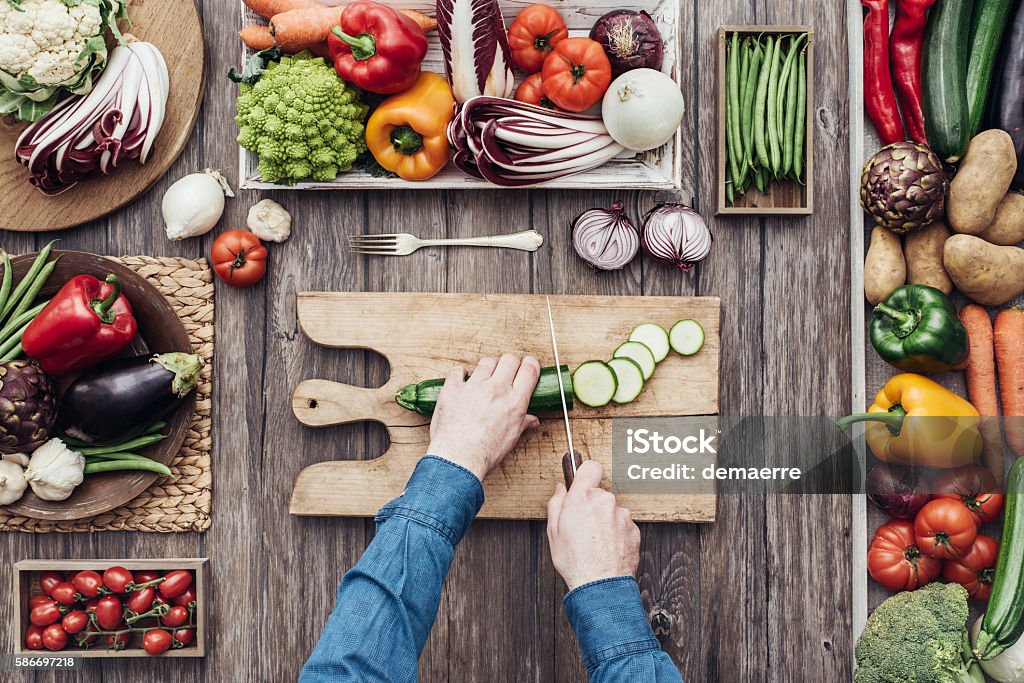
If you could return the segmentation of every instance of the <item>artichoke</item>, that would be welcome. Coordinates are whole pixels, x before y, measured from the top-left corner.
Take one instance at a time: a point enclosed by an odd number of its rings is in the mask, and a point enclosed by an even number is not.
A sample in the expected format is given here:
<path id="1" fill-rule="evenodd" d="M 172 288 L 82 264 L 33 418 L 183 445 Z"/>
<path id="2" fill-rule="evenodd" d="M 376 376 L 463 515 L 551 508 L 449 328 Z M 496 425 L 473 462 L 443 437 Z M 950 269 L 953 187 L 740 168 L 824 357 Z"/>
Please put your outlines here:
<path id="1" fill-rule="evenodd" d="M 47 441 L 57 416 L 56 392 L 50 378 L 35 361 L 21 360 L 12 360 L 0 363 L 0 453 L 30 453 Z"/>
<path id="2" fill-rule="evenodd" d="M 871 157 L 864 166 L 861 179 L 861 205 L 872 216 L 877 224 L 899 234 L 915 231 L 943 217 L 949 183 L 940 160 L 927 146 L 908 141 L 894 143 L 884 147 Z"/>

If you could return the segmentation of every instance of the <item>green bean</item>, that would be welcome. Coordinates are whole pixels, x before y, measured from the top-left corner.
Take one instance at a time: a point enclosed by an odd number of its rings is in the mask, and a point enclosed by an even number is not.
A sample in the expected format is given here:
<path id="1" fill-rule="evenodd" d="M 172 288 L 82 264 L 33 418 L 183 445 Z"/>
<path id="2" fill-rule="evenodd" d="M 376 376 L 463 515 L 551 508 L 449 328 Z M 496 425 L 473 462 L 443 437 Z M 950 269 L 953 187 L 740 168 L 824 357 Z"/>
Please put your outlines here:
<path id="1" fill-rule="evenodd" d="M 780 149 L 784 133 L 784 115 L 785 91 L 788 80 L 789 73 L 787 67 L 790 62 L 791 57 L 795 54 L 793 50 L 792 38 L 790 36 L 788 48 L 780 54 L 780 68 L 777 93 L 775 103 L 778 114 L 776 122 L 776 128 L 780 143 Z"/>
<path id="2" fill-rule="evenodd" d="M 795 73 L 797 68 L 796 57 L 802 47 L 806 34 L 802 34 L 792 39 L 792 46 L 784 68 L 785 75 L 784 80 L 786 88 L 780 90 L 780 110 L 785 114 L 780 118 L 783 159 L 781 175 L 786 176 L 792 167 L 793 151 L 793 140 L 795 117 L 794 108 L 796 104 L 798 74 Z"/>
<path id="3" fill-rule="evenodd" d="M 94 446 L 94 444 L 78 439 L 71 437 L 66 434 L 62 434 L 58 438 L 69 448 L 76 451 L 80 448 L 86 448 Z"/>
<path id="4" fill-rule="evenodd" d="M 727 203 L 730 205 L 734 204 L 735 196 L 733 184 L 732 180 L 727 180 L 725 185 Z"/>
<path id="5" fill-rule="evenodd" d="M 781 163 L 781 153 L 778 133 L 777 120 L 779 113 L 777 105 L 778 97 L 778 86 L 781 62 L 781 37 L 777 42 L 770 61 L 766 108 L 767 118 L 765 126 L 767 130 L 769 161 L 767 165 L 773 175 L 777 176 Z"/>
<path id="6" fill-rule="evenodd" d="M 162 434 L 154 434 L 143 436 L 124 443 L 101 446 L 95 446 L 78 449 L 78 452 L 85 456 L 124 452 L 146 447 L 159 442 L 167 437 Z"/>
<path id="7" fill-rule="evenodd" d="M 43 268 L 52 250 L 52 246 L 56 241 L 52 241 L 40 251 L 29 270 L 14 289 L 14 291 L 5 303 L 2 311 L 0 311 L 0 321 L 6 318 L 9 313 L 14 310 L 24 295 L 31 287 Z"/>
<path id="8" fill-rule="evenodd" d="M 42 269 L 35 281 L 27 291 L 21 301 L 11 314 L 11 319 L 14 319 L 26 312 L 38 296 L 46 282 L 57 266 L 57 259 L 46 264 Z"/>
<path id="9" fill-rule="evenodd" d="M 793 155 L 793 173 L 797 182 L 803 183 L 806 125 L 807 92 L 806 49 L 800 53 L 798 64 L 798 76 L 797 81 L 798 89 L 795 117 L 794 146 Z"/>
<path id="10" fill-rule="evenodd" d="M 115 452 L 113 453 L 90 455 L 85 456 L 87 462 L 102 462 L 111 460 L 130 461 L 152 461 L 152 459 L 137 454 L 124 452 Z"/>
<path id="11" fill-rule="evenodd" d="M 9 254 L 4 250 L 0 249 L 0 254 L 2 254 L 2 259 L 4 271 L 2 284 L 0 284 L 0 311 L 4 310 L 11 291 L 13 276 L 13 270 Z"/>
<path id="12" fill-rule="evenodd" d="M 5 354 L 0 355 L 0 362 L 4 362 L 15 359 L 19 358 L 23 353 L 23 349 L 20 341 L 15 347 Z"/>
<path id="13" fill-rule="evenodd" d="M 49 301 L 49 299 L 26 311 L 19 316 L 8 321 L 0 331 L 0 343 L 6 341 L 13 332 L 33 320 Z"/>
<path id="14" fill-rule="evenodd" d="M 741 55 L 739 78 L 739 100 L 741 104 L 746 93 L 747 83 L 747 79 L 749 72 L 751 58 L 750 37 L 745 37 L 740 47 Z"/>
<path id="15" fill-rule="evenodd" d="M 167 422 L 163 420 L 159 420 L 151 425 L 145 432 L 145 434 L 152 434 L 158 432 L 167 426 Z"/>
<path id="16" fill-rule="evenodd" d="M 154 472 L 166 476 L 171 476 L 171 471 L 163 464 L 150 460 L 146 462 L 135 460 L 111 460 L 104 462 L 92 462 L 85 465 L 84 472 L 85 475 L 122 471 L 145 471 Z"/>
<path id="17" fill-rule="evenodd" d="M 758 74 L 763 52 L 759 42 L 753 40 L 753 45 L 745 92 L 741 107 L 741 130 L 743 138 L 743 162 L 746 167 L 752 169 L 754 157 L 753 142 L 754 133 L 752 123 L 754 98 L 756 93 Z"/>
<path id="18" fill-rule="evenodd" d="M 765 49 L 765 54 L 758 80 L 753 123 L 754 127 L 754 137 L 755 149 L 759 161 L 762 168 L 768 167 L 770 163 L 765 134 L 768 86 L 774 50 L 774 41 L 772 36 L 768 36 Z"/>
<path id="19" fill-rule="evenodd" d="M 739 42 L 737 33 L 733 33 L 727 52 L 727 65 L 726 88 L 727 95 L 726 110 L 727 141 L 731 172 L 734 187 L 739 185 L 741 172 L 740 165 L 740 143 L 738 132 L 739 101 L 738 97 L 739 89 Z"/>
<path id="20" fill-rule="evenodd" d="M 23 334 L 29 323 L 26 323 L 6 340 L 0 342 L 0 356 L 4 356 L 14 348 L 17 346 L 20 347 Z M 11 360 L 5 357 L 4 360 Z"/>

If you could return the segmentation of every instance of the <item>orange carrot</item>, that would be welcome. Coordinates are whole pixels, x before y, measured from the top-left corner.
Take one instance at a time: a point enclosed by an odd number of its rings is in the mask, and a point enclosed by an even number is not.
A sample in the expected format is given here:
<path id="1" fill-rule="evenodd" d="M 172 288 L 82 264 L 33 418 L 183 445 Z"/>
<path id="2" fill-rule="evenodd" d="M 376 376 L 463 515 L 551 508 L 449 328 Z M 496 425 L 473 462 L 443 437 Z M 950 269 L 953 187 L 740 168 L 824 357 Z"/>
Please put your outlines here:
<path id="1" fill-rule="evenodd" d="M 1024 456 L 1024 310 L 1018 307 L 1003 310 L 996 316 L 994 334 L 995 355 L 1000 377 L 1000 393 L 1004 418 L 1004 427 L 1007 441 L 1013 451 L 1019 456 Z"/>
<path id="2" fill-rule="evenodd" d="M 979 429 L 983 442 L 982 460 L 995 477 L 998 483 L 1002 483 L 1004 471 L 1004 454 L 1003 441 L 998 418 L 999 414 L 992 324 L 986 308 L 972 303 L 960 310 L 959 317 L 967 331 L 969 344 L 969 357 L 965 372 L 969 400 L 983 417 Z"/>
<path id="3" fill-rule="evenodd" d="M 280 13 L 295 9 L 308 9 L 322 7 L 320 3 L 315 0 L 244 0 L 246 6 L 255 12 L 268 19 Z"/>
<path id="4" fill-rule="evenodd" d="M 322 6 L 312 9 L 299 9 L 291 10 L 272 16 L 270 23 L 270 30 L 278 44 L 287 51 L 298 49 L 326 41 L 332 29 L 340 24 L 340 19 L 343 8 Z"/>
<path id="5" fill-rule="evenodd" d="M 244 28 L 238 33 L 245 45 L 254 50 L 261 51 L 275 46 L 276 42 L 268 26 L 252 25 Z"/>
<path id="6" fill-rule="evenodd" d="M 433 32 L 437 27 L 437 20 L 433 17 L 431 17 L 414 10 L 400 10 L 400 13 L 414 20 L 425 33 Z"/>

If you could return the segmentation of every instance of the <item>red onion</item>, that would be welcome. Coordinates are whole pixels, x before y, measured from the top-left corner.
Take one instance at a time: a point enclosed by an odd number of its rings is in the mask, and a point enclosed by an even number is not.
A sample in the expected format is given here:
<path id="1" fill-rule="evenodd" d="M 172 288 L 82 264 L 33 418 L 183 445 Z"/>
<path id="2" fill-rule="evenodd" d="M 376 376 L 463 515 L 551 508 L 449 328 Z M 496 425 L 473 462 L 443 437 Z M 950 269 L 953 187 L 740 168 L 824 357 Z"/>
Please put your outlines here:
<path id="1" fill-rule="evenodd" d="M 609 58 L 614 78 L 627 71 L 638 68 L 649 68 L 660 71 L 663 63 L 663 39 L 653 19 L 647 12 L 619 9 L 605 14 L 594 24 L 589 37 L 601 44 Z"/>
<path id="2" fill-rule="evenodd" d="M 885 465 L 875 465 L 868 470 L 865 484 L 868 497 L 875 505 L 894 518 L 912 519 L 929 500 L 928 486 L 919 468 Z"/>
<path id="3" fill-rule="evenodd" d="M 709 229 L 700 215 L 691 208 L 681 204 L 669 203 L 657 206 L 645 215 L 641 242 L 645 251 L 654 259 L 679 268 L 685 272 L 690 271 L 695 264 L 705 259 L 710 252 L 713 239 Z"/>
<path id="4" fill-rule="evenodd" d="M 639 249 L 639 235 L 634 225 L 626 215 L 624 205 L 621 201 L 617 201 L 608 209 L 595 208 L 584 212 L 575 220 L 573 228 L 573 245 L 578 255 L 590 265 L 600 270 L 614 270 L 621 269 L 635 258 Z"/>

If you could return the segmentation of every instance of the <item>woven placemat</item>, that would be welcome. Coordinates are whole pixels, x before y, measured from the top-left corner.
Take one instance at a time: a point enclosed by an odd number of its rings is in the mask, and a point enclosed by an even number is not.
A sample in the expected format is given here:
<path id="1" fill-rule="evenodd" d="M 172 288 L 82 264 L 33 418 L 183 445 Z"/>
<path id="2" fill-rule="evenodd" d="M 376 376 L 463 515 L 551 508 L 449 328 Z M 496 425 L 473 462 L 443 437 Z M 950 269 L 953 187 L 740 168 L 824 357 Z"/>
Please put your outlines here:
<path id="1" fill-rule="evenodd" d="M 9 515 L 0 508 L 0 529 L 40 533 L 125 530 L 155 532 L 205 531 L 211 524 L 211 383 L 214 342 L 214 290 L 212 274 L 206 259 L 131 257 L 111 258 L 132 269 L 144 277 L 166 296 L 188 332 L 194 349 L 206 362 L 196 389 L 197 395 L 195 416 L 180 452 L 170 466 L 175 478 L 158 481 L 126 505 L 95 517 L 63 522 L 44 521 Z"/>

